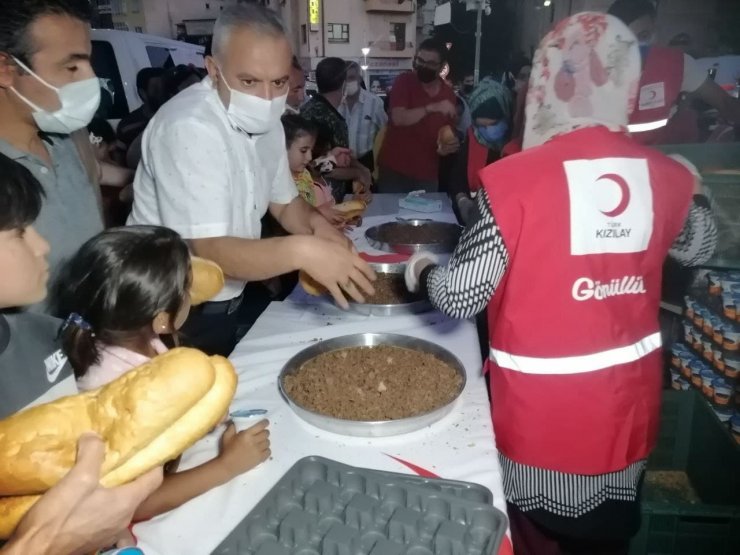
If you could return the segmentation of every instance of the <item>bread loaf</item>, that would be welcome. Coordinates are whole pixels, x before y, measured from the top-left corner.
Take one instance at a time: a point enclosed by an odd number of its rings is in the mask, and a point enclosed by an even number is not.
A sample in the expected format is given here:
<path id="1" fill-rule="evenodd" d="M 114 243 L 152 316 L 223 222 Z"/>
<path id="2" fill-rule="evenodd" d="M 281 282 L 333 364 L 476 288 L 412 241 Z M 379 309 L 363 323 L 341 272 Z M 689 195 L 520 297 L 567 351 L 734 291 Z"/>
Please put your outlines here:
<path id="1" fill-rule="evenodd" d="M 335 205 L 334 209 L 341 214 L 345 221 L 349 221 L 362 216 L 367 208 L 367 203 L 360 200 L 350 200 Z"/>
<path id="2" fill-rule="evenodd" d="M 220 266 L 209 260 L 200 257 L 192 256 L 191 261 L 193 275 L 190 293 L 191 295 L 191 304 L 194 306 L 210 300 L 220 292 L 223 287 L 225 282 L 223 272 Z"/>
<path id="3" fill-rule="evenodd" d="M 323 285 L 313 278 L 305 271 L 301 270 L 299 273 L 299 282 L 305 291 L 309 294 L 313 296 L 320 296 L 328 292 L 328 291 Z"/>
<path id="4" fill-rule="evenodd" d="M 450 125 L 445 125 L 439 129 L 438 134 L 438 145 L 447 145 L 456 143 L 458 139 L 453 129 Z"/>
<path id="5" fill-rule="evenodd" d="M 94 431 L 102 437 L 106 445 L 106 454 L 101 471 L 101 485 L 111 487 L 126 483 L 176 457 L 214 427 L 227 411 L 236 388 L 237 377 L 229 361 L 221 357 L 210 357 L 195 349 L 177 348 L 158 356 L 102 388 L 22 411 L 0 422 L 0 496 L 10 496 L 0 498 L 0 538 L 7 538 L 25 513 L 41 494 L 58 482 L 75 463 L 77 440 L 83 432 Z"/>

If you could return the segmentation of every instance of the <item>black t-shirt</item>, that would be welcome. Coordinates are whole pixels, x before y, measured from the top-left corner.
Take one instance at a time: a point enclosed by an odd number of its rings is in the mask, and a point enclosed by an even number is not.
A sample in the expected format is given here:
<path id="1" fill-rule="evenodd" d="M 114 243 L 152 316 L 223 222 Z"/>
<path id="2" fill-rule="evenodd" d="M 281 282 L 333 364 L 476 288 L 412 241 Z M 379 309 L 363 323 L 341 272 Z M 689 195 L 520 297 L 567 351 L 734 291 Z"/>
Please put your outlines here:
<path id="1" fill-rule="evenodd" d="M 143 132 L 151 118 L 150 116 L 146 115 L 143 106 L 131 112 L 122 118 L 117 127 L 117 138 L 122 142 L 128 146 Z"/>

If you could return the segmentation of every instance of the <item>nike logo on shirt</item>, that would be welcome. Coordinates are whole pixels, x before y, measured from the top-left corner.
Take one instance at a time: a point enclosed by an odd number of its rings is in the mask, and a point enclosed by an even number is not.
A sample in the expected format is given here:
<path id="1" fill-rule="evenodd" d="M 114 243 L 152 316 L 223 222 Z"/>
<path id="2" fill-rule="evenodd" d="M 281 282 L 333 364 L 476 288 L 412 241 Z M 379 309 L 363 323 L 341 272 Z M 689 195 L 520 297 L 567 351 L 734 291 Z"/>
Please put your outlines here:
<path id="1" fill-rule="evenodd" d="M 58 350 L 44 360 L 45 367 L 48 381 L 51 383 L 55 382 L 65 365 L 68 359 L 61 350 Z"/>

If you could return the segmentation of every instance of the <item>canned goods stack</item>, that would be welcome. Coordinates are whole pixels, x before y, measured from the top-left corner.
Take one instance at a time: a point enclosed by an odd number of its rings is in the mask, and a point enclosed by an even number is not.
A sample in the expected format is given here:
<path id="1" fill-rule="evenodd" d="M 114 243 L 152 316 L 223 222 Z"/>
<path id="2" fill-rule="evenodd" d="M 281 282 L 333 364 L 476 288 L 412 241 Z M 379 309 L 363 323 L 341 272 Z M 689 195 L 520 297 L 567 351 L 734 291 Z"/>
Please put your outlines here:
<path id="1" fill-rule="evenodd" d="M 709 402 L 720 421 L 730 427 L 736 440 L 740 442 L 740 272 L 712 272 L 707 273 L 707 286 L 686 297 L 683 325 L 684 331 L 684 342 L 673 346 L 671 354 L 671 368 L 672 388 L 679 390 L 693 387 L 700 391 Z"/>

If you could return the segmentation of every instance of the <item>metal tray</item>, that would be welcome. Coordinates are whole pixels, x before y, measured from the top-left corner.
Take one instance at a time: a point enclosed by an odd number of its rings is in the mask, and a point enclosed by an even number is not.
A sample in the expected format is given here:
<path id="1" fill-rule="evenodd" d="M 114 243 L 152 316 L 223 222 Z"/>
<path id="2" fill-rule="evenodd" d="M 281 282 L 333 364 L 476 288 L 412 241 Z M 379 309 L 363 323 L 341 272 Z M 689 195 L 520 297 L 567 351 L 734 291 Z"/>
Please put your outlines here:
<path id="1" fill-rule="evenodd" d="M 406 254 L 413 254 L 420 251 L 442 254 L 451 254 L 459 241 L 463 229 L 459 225 L 451 223 L 433 221 L 426 219 L 409 219 L 395 222 L 388 222 L 369 228 L 365 233 L 367 240 L 373 248 L 387 252 Z M 398 231 L 409 226 L 414 227 L 423 227 L 429 229 L 439 238 L 438 242 L 422 244 L 398 243 L 394 239 Z"/>
<path id="2" fill-rule="evenodd" d="M 424 554 L 433 555 L 496 555 L 507 526 L 506 516 L 489 503 L 466 500 L 465 493 L 485 489 L 476 484 L 435 480 L 419 483 L 411 475 L 400 478 L 396 474 L 353 467 L 318 457 L 307 457 L 297 462 L 278 482 L 246 517 L 212 553 L 216 555 L 290 555 L 294 554 L 379 555 Z M 438 487 L 431 484 L 438 481 L 444 485 Z"/>
<path id="3" fill-rule="evenodd" d="M 423 299 L 409 303 L 393 304 L 381 304 L 357 303 L 350 299 L 350 308 L 355 312 L 368 315 L 377 316 L 392 316 L 402 314 L 413 314 L 427 312 L 433 309 L 429 299 Z M 370 263 L 370 265 L 377 273 L 390 274 L 399 274 L 403 275 L 406 267 L 406 263 Z"/>
<path id="4" fill-rule="evenodd" d="M 408 336 L 386 333 L 362 333 L 339 337 L 320 342 L 303 350 L 290 359 L 284 366 L 278 378 L 278 387 L 281 394 L 291 408 L 300 418 L 317 427 L 337 434 L 361 437 L 383 437 L 409 433 L 431 425 L 450 413 L 465 387 L 466 381 L 466 373 L 463 365 L 452 353 L 434 343 Z M 393 346 L 406 348 L 432 354 L 455 369 L 462 378 L 459 390 L 451 402 L 430 412 L 403 419 L 379 421 L 357 421 L 340 419 L 318 413 L 302 406 L 289 397 L 283 385 L 285 375 L 295 372 L 306 362 L 323 353 L 349 347 L 365 346 L 370 347 L 380 345 Z"/>

